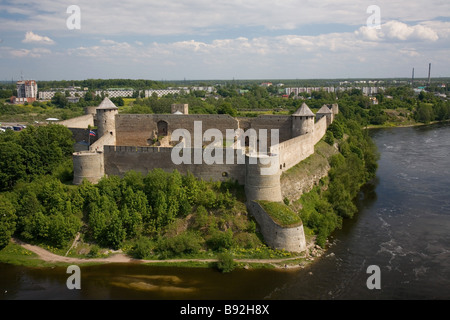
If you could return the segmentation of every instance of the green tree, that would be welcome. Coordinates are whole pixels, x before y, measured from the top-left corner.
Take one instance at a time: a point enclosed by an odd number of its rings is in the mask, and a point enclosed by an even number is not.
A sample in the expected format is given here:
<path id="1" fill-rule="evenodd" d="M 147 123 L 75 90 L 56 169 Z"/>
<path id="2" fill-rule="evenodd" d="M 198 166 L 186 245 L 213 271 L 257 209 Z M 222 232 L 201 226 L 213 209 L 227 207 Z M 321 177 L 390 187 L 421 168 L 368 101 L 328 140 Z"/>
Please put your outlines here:
<path id="1" fill-rule="evenodd" d="M 25 162 L 26 156 L 25 152 L 20 145 L 14 142 L 5 142 L 0 144 L 0 191 L 8 190 L 12 188 L 19 180 L 26 179 L 26 169 Z"/>
<path id="2" fill-rule="evenodd" d="M 66 95 L 62 93 L 58 92 L 57 91 L 53 97 L 52 96 L 51 102 L 59 108 L 66 108 L 68 105 L 68 101 Z"/>
<path id="3" fill-rule="evenodd" d="M 429 104 L 419 103 L 415 113 L 415 117 L 416 121 L 425 123 L 429 123 L 429 122 L 434 120 L 434 115 L 433 108 Z"/>
<path id="4" fill-rule="evenodd" d="M 123 227 L 122 222 L 116 210 L 110 214 L 110 220 L 108 225 L 105 230 L 105 239 L 104 237 L 103 242 L 115 249 L 118 249 L 126 237 L 126 231 Z"/>
<path id="5" fill-rule="evenodd" d="M 7 246 L 10 240 L 16 229 L 16 224 L 17 216 L 14 214 L 16 213 L 15 204 L 6 195 L 0 194 L 0 250 Z"/>
<path id="6" fill-rule="evenodd" d="M 327 144 L 332 145 L 334 144 L 334 136 L 332 131 L 327 131 L 325 135 L 325 136 L 324 140 Z"/>
<path id="7" fill-rule="evenodd" d="M 217 112 L 219 114 L 227 114 L 233 117 L 236 117 L 237 115 L 237 110 L 228 102 L 224 102 L 218 107 Z"/>

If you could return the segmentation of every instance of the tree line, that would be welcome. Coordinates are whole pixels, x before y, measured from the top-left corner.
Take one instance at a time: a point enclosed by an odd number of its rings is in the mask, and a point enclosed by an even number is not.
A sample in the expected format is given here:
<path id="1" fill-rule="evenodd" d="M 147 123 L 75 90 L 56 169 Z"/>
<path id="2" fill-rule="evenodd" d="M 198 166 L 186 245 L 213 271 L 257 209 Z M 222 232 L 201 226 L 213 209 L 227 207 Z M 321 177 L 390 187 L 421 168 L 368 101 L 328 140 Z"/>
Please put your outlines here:
<path id="1" fill-rule="evenodd" d="M 331 145 L 339 140 L 339 153 L 331 157 L 330 162 L 331 167 L 327 180 L 308 193 L 302 196 L 301 201 L 303 208 L 300 212 L 300 216 L 304 224 L 311 232 L 317 236 L 316 241 L 320 246 L 324 246 L 329 235 L 335 230 L 341 228 L 344 219 L 351 219 L 358 210 L 354 201 L 360 191 L 361 187 L 375 178 L 379 155 L 375 144 L 368 135 L 355 120 L 347 119 L 340 114 L 328 129 L 325 141 Z"/>
<path id="2" fill-rule="evenodd" d="M 102 247 L 118 249 L 126 242 L 133 244 L 132 254 L 141 259 L 155 254 L 162 258 L 176 255 L 197 253 L 201 250 L 220 251 L 238 245 L 244 247 L 255 247 L 263 244 L 257 236 L 255 223 L 248 217 L 245 207 L 237 202 L 237 193 L 242 192 L 240 186 L 233 182 L 208 182 L 197 179 L 191 174 L 182 175 L 177 171 L 167 173 L 160 169 L 156 169 L 144 175 L 131 171 L 122 178 L 115 176 L 105 177 L 96 185 L 85 181 L 79 186 L 66 185 L 54 176 L 46 176 L 28 183 L 20 183 L 11 191 L 0 195 L 0 228 L 3 232 L 0 241 L 0 248 L 6 246 L 12 235 L 29 242 L 49 245 L 60 248 L 67 247 L 74 238 L 76 233 L 82 231 L 84 239 Z"/>

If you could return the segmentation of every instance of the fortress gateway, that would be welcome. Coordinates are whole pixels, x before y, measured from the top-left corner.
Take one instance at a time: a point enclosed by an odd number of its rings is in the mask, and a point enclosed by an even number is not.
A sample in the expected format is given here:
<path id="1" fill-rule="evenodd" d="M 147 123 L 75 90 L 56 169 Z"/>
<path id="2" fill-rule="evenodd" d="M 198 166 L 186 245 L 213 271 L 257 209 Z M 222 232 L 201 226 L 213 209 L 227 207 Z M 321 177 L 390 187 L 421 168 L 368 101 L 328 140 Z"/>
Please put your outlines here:
<path id="1" fill-rule="evenodd" d="M 84 116 L 63 122 L 68 128 L 83 128 L 84 132 L 88 125 L 97 125 L 97 140 L 86 150 L 73 153 L 74 175 L 74 184 L 80 184 L 84 178 L 95 184 L 105 175 L 115 175 L 122 176 L 128 171 L 133 170 L 144 174 L 156 168 L 171 172 L 176 169 L 183 174 L 190 172 L 199 178 L 206 180 L 223 181 L 229 179 L 236 180 L 245 187 L 248 209 L 256 219 L 267 244 L 274 248 L 295 252 L 301 252 L 307 248 L 302 224 L 287 229 L 275 223 L 259 204 L 259 200 L 282 202 L 280 179 L 281 173 L 294 166 L 314 153 L 314 145 L 321 140 L 338 111 L 338 104 L 324 105 L 315 115 L 305 103 L 292 115 L 265 115 L 254 118 L 234 118 L 228 115 L 188 115 L 188 105 L 172 105 L 172 114 L 118 114 L 118 108 L 106 97 L 99 107 Z M 223 161 L 223 163 L 199 164 L 194 157 L 203 152 L 208 145 L 218 141 L 201 141 L 201 151 L 196 143 L 183 150 L 192 159 L 178 165 L 173 162 L 172 157 L 174 146 L 179 145 L 180 141 L 171 141 L 172 133 L 178 129 L 183 129 L 194 137 L 194 131 L 198 131 L 201 122 L 201 136 L 210 129 L 215 129 L 225 137 L 230 129 L 246 133 L 250 131 L 257 132 L 267 130 L 267 145 L 266 152 L 249 154 L 248 149 L 250 137 L 243 139 L 237 136 L 232 144 L 220 143 L 220 153 L 235 161 Z M 267 167 L 276 162 L 276 170 L 271 170 L 273 174 L 263 174 Z M 279 132 L 279 139 L 272 144 L 270 132 Z M 264 137 L 260 135 L 257 142 L 259 144 Z M 267 165 L 267 158 L 272 161 Z"/>

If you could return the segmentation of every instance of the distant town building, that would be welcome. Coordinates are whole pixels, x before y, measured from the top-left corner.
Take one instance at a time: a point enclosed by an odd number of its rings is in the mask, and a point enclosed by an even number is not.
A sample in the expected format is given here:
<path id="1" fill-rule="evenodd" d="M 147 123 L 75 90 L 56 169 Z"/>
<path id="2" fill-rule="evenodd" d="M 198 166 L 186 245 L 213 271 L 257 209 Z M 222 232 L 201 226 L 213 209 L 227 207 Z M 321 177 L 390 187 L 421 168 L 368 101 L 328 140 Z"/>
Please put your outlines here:
<path id="1" fill-rule="evenodd" d="M 212 86 L 206 86 L 208 87 L 202 86 L 193 86 L 195 87 L 191 87 L 190 90 L 195 91 L 204 91 L 208 93 L 212 93 L 216 91 L 214 87 Z"/>
<path id="2" fill-rule="evenodd" d="M 340 91 L 350 91 L 354 89 L 360 89 L 364 95 L 370 96 L 375 95 L 379 93 L 385 89 L 384 87 L 367 87 L 369 86 L 361 87 L 355 87 L 339 86 L 337 87 L 301 87 L 285 88 L 285 94 L 290 95 L 293 93 L 295 97 L 302 93 L 306 93 L 311 94 L 312 92 L 316 92 L 323 91 L 328 93 L 332 93 Z"/>
<path id="3" fill-rule="evenodd" d="M 22 104 L 26 102 L 29 103 L 36 101 L 38 89 L 37 88 L 37 84 L 35 80 L 20 80 L 22 81 L 17 81 L 16 85 L 17 87 L 17 97 L 13 96 L 12 98 L 11 96 L 11 102 L 15 104 Z"/>
<path id="4" fill-rule="evenodd" d="M 73 102 L 75 99 L 73 98 L 79 98 L 84 97 L 86 93 L 88 90 L 88 88 L 83 88 L 85 89 L 81 90 L 81 87 L 69 87 L 67 88 L 51 88 L 53 89 L 43 91 L 39 91 L 39 100 L 51 100 L 55 95 L 58 92 L 64 95 L 68 92 L 68 98 L 72 98 Z"/>
<path id="5" fill-rule="evenodd" d="M 103 90 L 99 90 L 95 91 L 96 96 L 100 96 L 103 94 L 102 93 L 110 98 L 116 98 L 120 97 L 125 98 L 129 98 L 133 97 L 134 91 L 132 88 L 109 88 L 111 89 Z"/>
<path id="6" fill-rule="evenodd" d="M 187 88 L 176 88 L 178 89 L 172 88 L 167 88 L 169 89 L 165 89 L 155 90 L 156 89 L 145 90 L 145 96 L 146 98 L 150 97 L 155 93 L 158 97 L 162 97 L 166 95 L 173 94 L 177 94 L 190 93 L 190 90 Z"/>

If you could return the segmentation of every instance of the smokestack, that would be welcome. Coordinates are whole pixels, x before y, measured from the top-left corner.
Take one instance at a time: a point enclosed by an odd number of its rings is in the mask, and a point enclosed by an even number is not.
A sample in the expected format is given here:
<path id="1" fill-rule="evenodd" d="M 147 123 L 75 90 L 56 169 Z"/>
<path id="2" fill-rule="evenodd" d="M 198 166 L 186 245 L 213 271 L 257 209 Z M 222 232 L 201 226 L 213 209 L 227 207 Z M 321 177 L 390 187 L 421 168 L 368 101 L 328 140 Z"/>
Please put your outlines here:
<path id="1" fill-rule="evenodd" d="M 429 67 L 428 80 L 428 85 L 430 85 L 431 77 L 431 63 L 429 63 Z"/>
<path id="2" fill-rule="evenodd" d="M 415 71 L 413 67 L 412 72 L 412 80 L 411 85 L 414 86 L 414 71 Z"/>

